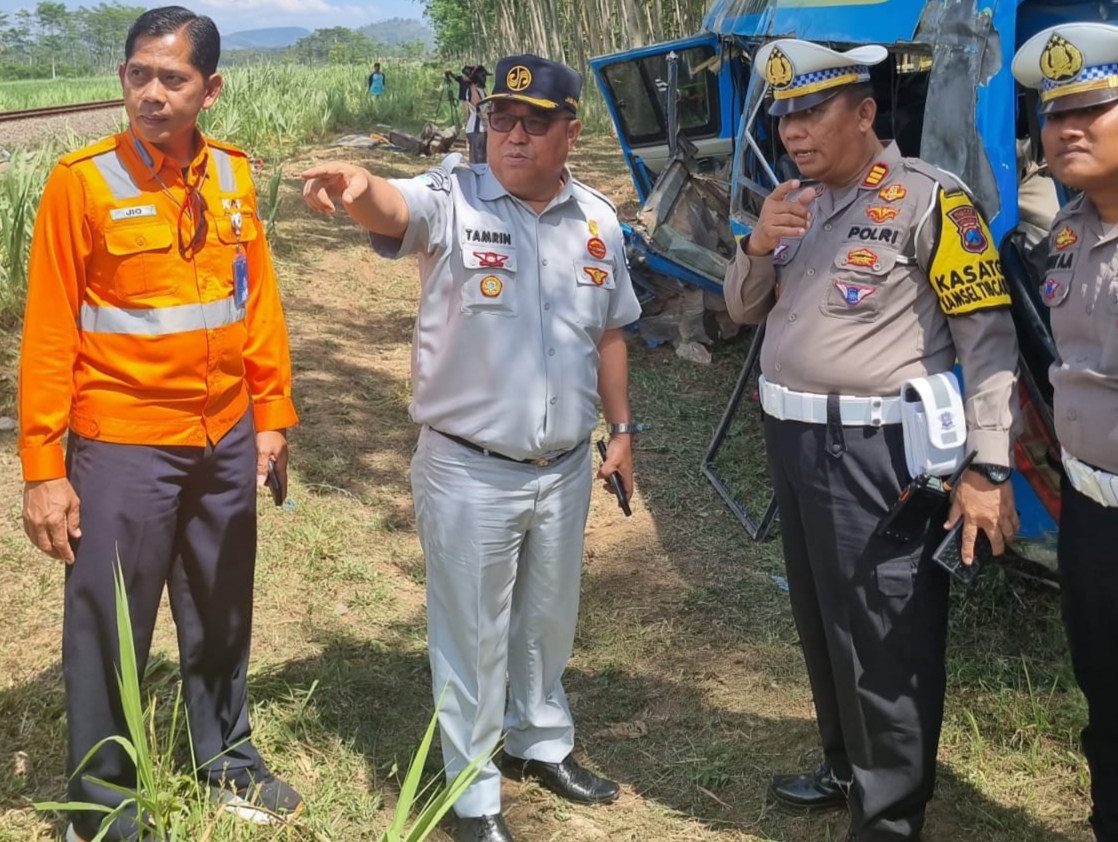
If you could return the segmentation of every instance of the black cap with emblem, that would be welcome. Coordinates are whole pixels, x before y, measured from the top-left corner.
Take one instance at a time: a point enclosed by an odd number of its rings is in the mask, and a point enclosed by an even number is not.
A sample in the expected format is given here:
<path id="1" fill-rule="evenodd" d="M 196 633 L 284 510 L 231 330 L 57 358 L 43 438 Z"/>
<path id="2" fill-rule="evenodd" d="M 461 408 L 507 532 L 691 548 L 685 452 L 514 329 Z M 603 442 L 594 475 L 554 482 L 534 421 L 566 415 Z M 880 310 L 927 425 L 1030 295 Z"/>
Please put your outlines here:
<path id="1" fill-rule="evenodd" d="M 563 108 L 576 115 L 583 81 L 579 73 L 566 65 L 533 55 L 518 55 L 503 58 L 498 61 L 494 77 L 493 92 L 481 102 L 487 103 L 499 100 L 510 100 L 522 102 L 544 110 L 552 111 Z"/>

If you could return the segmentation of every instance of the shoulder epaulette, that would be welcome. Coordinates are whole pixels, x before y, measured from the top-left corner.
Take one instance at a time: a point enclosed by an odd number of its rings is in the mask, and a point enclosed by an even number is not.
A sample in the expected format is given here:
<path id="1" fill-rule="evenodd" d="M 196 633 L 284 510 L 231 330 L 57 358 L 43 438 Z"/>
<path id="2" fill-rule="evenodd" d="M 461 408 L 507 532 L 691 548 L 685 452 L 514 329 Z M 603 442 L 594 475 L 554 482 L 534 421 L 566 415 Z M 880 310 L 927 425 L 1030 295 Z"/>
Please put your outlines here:
<path id="1" fill-rule="evenodd" d="M 1054 217 L 1050 226 L 1054 230 L 1057 224 L 1064 221 L 1071 216 L 1082 211 L 1086 198 L 1086 194 L 1080 194 L 1072 199 L 1062 206 Z"/>
<path id="2" fill-rule="evenodd" d="M 616 213 L 616 207 L 612 201 L 600 192 L 580 181 L 572 178 L 572 188 L 579 188 L 586 193 L 598 199 L 607 205 L 612 213 Z"/>
<path id="3" fill-rule="evenodd" d="M 909 170 L 920 174 L 941 185 L 946 191 L 951 192 L 960 189 L 973 199 L 973 193 L 961 178 L 953 173 L 935 166 L 918 158 L 903 158 L 902 162 Z"/>
<path id="4" fill-rule="evenodd" d="M 248 153 L 238 147 L 228 143 L 204 136 L 204 140 L 208 146 L 218 148 L 228 153 L 239 157 L 248 158 Z"/>
<path id="5" fill-rule="evenodd" d="M 111 135 L 83 148 L 74 151 L 62 156 L 59 160 L 59 164 L 69 166 L 79 162 L 113 150 L 117 145 L 117 135 Z"/>

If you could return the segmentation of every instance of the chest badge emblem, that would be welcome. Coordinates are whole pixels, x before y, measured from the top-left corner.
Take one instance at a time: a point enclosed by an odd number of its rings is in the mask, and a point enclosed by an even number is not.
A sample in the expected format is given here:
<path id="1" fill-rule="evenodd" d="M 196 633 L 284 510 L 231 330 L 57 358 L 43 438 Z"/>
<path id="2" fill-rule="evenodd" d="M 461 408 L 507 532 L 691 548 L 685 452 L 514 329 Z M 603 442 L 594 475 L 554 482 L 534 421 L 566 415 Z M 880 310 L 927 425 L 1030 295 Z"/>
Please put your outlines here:
<path id="1" fill-rule="evenodd" d="M 603 240 L 595 236 L 588 240 L 587 245 L 587 252 L 593 257 L 597 259 L 604 259 L 607 255 L 607 247 Z"/>
<path id="2" fill-rule="evenodd" d="M 896 208 L 892 208 L 885 206 L 871 206 L 866 209 L 867 216 L 874 222 L 880 224 L 893 220 L 899 215 L 900 210 Z"/>
<path id="3" fill-rule="evenodd" d="M 500 295 L 503 289 L 503 284 L 501 280 L 495 276 L 491 275 L 482 279 L 480 286 L 482 295 L 488 298 L 494 298 Z"/>
<path id="4" fill-rule="evenodd" d="M 875 266 L 878 262 L 878 257 L 875 252 L 864 248 L 861 248 L 848 252 L 846 264 L 858 267 L 871 268 Z"/>
<path id="5" fill-rule="evenodd" d="M 834 284 L 842 295 L 844 300 L 848 306 L 855 307 L 859 305 L 867 298 L 876 292 L 876 288 L 844 283 L 840 281 L 835 281 Z"/>
<path id="6" fill-rule="evenodd" d="M 1078 237 L 1073 229 L 1066 224 L 1057 234 L 1055 238 L 1055 248 L 1061 251 L 1066 249 L 1078 242 Z"/>
<path id="7" fill-rule="evenodd" d="M 880 198 L 887 202 L 893 202 L 903 198 L 908 194 L 906 188 L 899 184 L 893 183 L 882 189 L 878 194 Z"/>
<path id="8" fill-rule="evenodd" d="M 596 267 L 584 267 L 583 270 L 595 286 L 602 286 L 608 278 L 608 272 Z"/>
<path id="9" fill-rule="evenodd" d="M 474 251 L 474 256 L 478 259 L 480 268 L 504 268 L 509 259 L 509 255 L 493 252 L 478 252 Z"/>

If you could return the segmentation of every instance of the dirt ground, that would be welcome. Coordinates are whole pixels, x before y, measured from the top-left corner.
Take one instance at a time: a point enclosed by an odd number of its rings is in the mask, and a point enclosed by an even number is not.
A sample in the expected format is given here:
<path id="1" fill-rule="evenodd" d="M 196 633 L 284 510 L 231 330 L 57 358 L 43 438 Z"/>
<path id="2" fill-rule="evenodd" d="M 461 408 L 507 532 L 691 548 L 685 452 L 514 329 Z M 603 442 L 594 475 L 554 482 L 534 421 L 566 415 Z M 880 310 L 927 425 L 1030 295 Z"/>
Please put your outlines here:
<path id="1" fill-rule="evenodd" d="M 367 839 L 384 827 L 398 788 L 393 766 L 405 767 L 433 710 L 424 642 L 424 572 L 409 501 L 408 466 L 416 430 L 407 417 L 411 331 L 417 294 L 415 261 L 382 261 L 349 222 L 312 216 L 297 197 L 298 172 L 311 162 L 339 156 L 364 162 L 381 175 L 415 174 L 423 165 L 394 153 L 319 148 L 286 163 L 275 251 L 289 322 L 300 425 L 292 437 L 293 505 L 277 510 L 262 505 L 252 697 L 258 745 L 274 767 L 304 793 L 310 807 L 301 827 L 276 831 L 226 827 L 220 839 Z M 625 785 L 620 802 L 605 808 L 572 807 L 533 785 L 505 784 L 506 816 L 520 842 L 615 840 L 820 842 L 845 838 L 846 815 L 791 817 L 773 808 L 764 794 L 770 775 L 814 765 L 818 747 L 810 695 L 783 585 L 779 540 L 753 544 L 697 469 L 745 356 L 742 342 L 717 344 L 711 366 L 699 366 L 631 339 L 634 416 L 653 425 L 636 447 L 638 486 L 632 519 L 625 519 L 607 493 L 596 490 L 587 538 L 581 622 L 566 683 L 579 728 L 577 754 Z M 930 809 L 926 842 L 1087 842 L 1087 775 L 1075 741 L 1085 713 L 1070 676 L 1053 592 L 995 568 L 973 592 L 954 596 L 949 696 L 937 797 Z M 14 433 L 0 436 L 0 842 L 55 839 L 65 822 L 33 810 L 32 801 L 61 797 L 64 787 L 64 715 L 59 656 L 62 570 L 30 549 L 19 526 L 20 488 Z M 718 465 L 753 511 L 766 500 L 752 407 L 747 406 Z M 626 215 L 636 207 L 627 171 L 609 138 L 589 138 L 572 161 L 576 175 L 615 198 Z M 176 677 L 173 625 L 163 612 L 147 684 L 160 705 L 173 695 Z"/>

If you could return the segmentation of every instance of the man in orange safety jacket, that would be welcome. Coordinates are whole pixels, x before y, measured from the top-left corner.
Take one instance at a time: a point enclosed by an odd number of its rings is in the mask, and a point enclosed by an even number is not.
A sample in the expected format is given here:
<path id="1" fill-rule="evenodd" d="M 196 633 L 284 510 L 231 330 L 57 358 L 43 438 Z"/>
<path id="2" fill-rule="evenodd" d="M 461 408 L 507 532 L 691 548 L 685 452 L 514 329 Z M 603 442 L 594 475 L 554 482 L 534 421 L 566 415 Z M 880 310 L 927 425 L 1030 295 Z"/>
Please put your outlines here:
<path id="1" fill-rule="evenodd" d="M 117 743 L 107 742 L 82 766 L 83 757 L 106 738 L 127 733 L 116 682 L 119 655 L 114 612 L 114 570 L 119 562 L 128 595 L 141 676 L 165 583 L 178 632 L 183 689 L 199 776 L 238 814 L 259 821 L 300 808 L 299 793 L 270 774 L 250 741 L 246 686 L 256 545 L 256 490 L 269 476 L 278 503 L 286 486 L 288 453 L 285 430 L 298 422 L 292 401 L 288 339 L 274 271 L 258 214 L 250 164 L 243 152 L 200 135 L 197 115 L 214 104 L 221 90 L 220 37 L 213 21 L 176 6 L 143 13 L 129 33 L 120 74 L 129 129 L 60 159 L 45 187 L 33 236 L 20 369 L 20 454 L 25 482 L 24 527 L 37 548 L 67 563 L 64 594 L 63 657 L 69 739 L 70 799 L 115 808 L 123 797 L 97 780 L 128 789 L 136 786 L 135 768 Z M 103 813 L 84 809 L 73 814 L 67 840 L 92 839 L 100 830 Z M 111 822 L 105 839 L 134 839 L 143 820 L 132 811 Z"/>

